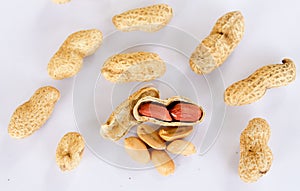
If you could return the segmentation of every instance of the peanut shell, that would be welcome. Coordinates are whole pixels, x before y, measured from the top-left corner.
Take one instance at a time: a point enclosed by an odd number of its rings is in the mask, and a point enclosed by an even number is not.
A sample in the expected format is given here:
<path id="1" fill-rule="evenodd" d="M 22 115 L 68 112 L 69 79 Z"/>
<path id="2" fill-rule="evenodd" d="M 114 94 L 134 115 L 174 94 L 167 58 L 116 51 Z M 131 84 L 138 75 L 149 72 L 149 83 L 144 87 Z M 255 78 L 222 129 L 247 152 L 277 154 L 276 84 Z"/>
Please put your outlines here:
<path id="1" fill-rule="evenodd" d="M 8 126 L 8 132 L 11 137 L 16 138 L 24 138 L 29 136 L 42 127 L 51 115 L 54 109 L 55 104 L 59 100 L 60 96 L 60 92 L 56 88 L 49 86 L 38 88 L 32 96 L 28 101 L 18 107 L 13 114 L 11 118 L 10 122 Z"/>
<path id="2" fill-rule="evenodd" d="M 50 60 L 48 64 L 48 68 L 47 68 L 49 76 L 54 79 L 59 80 L 66 78 L 72 77 L 78 73 L 82 66 L 84 56 L 85 57 L 91 55 L 99 48 L 102 43 L 102 32 L 96 29 L 92 29 L 90 30 L 84 30 L 76 32 L 68 36 L 59 49 Z"/>
<path id="3" fill-rule="evenodd" d="M 160 77 L 164 74 L 166 70 L 166 66 L 163 60 L 159 56 L 158 54 L 149 52 L 135 52 L 131 53 L 118 54 L 111 57 L 106 60 L 101 70 L 102 75 L 108 80 L 112 82 L 121 83 L 127 82 L 142 81 L 149 81 Z"/>
<path id="4" fill-rule="evenodd" d="M 296 76 L 296 67 L 293 61 L 290 59 L 285 58 L 282 62 L 282 64 L 273 64 L 264 66 L 260 68 L 246 78 L 233 84 L 226 89 L 224 95 L 224 100 L 227 105 L 238 106 L 252 103 L 262 98 L 265 93 L 267 89 L 288 85 L 291 82 L 295 80 Z"/>
<path id="5" fill-rule="evenodd" d="M 116 28 L 121 31 L 125 32 L 134 31 L 138 30 L 148 32 L 154 32 L 159 30 L 165 26 L 169 23 L 173 15 L 173 11 L 171 7 L 165 4 L 158 4 L 154 5 L 130 10 L 114 16 L 112 19 L 112 21 Z"/>
<path id="6" fill-rule="evenodd" d="M 197 46 L 195 50 L 192 54 L 190 58 L 190 66 L 195 73 L 200 74 L 207 74 L 211 72 L 225 62 L 225 61 L 239 43 L 244 35 L 244 19 L 240 11 L 233 11 L 226 14 L 219 18 L 213 28 L 209 35 Z"/>
<path id="7" fill-rule="evenodd" d="M 77 167 L 79 164 L 82 158 L 85 145 L 83 137 L 78 133 L 76 132 L 71 132 L 64 135 L 58 144 L 56 152 L 56 162 L 59 167 L 62 171 L 69 171 Z"/>
<path id="8" fill-rule="evenodd" d="M 269 140 L 271 132 L 269 125 L 265 119 L 259 118 L 255 118 L 250 121 L 248 125 L 241 134 L 240 139 L 240 158 L 238 170 L 239 175 L 241 179 L 245 182 L 255 182 L 261 177 L 268 172 L 272 164 L 273 158 L 272 152 L 270 148 L 269 148 L 267 144 Z"/>

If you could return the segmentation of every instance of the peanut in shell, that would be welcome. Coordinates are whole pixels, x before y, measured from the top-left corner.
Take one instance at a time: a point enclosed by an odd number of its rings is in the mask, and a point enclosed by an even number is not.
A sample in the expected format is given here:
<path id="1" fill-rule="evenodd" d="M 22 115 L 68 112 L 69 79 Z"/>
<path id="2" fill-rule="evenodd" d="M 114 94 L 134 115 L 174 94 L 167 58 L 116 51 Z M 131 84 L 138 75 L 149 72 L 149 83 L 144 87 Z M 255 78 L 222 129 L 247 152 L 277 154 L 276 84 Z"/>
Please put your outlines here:
<path id="1" fill-rule="evenodd" d="M 116 15 L 112 18 L 112 21 L 115 27 L 119 30 L 125 32 L 135 31 L 137 30 L 147 32 L 153 32 L 157 31 L 161 29 L 169 23 L 173 16 L 173 11 L 171 7 L 169 5 L 165 4 L 155 4 L 157 5 L 153 5 L 129 10 L 120 14 Z"/>

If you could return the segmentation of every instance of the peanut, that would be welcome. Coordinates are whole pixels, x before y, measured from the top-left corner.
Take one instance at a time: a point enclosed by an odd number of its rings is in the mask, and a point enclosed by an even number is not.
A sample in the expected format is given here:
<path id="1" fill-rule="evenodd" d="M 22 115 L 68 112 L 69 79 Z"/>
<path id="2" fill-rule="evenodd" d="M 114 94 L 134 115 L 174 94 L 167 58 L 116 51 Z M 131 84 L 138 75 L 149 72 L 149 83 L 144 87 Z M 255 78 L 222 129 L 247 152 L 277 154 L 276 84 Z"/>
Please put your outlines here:
<path id="1" fill-rule="evenodd" d="M 112 19 L 112 21 L 116 28 L 121 31 L 126 32 L 138 30 L 148 32 L 154 32 L 159 30 L 169 23 L 173 15 L 173 11 L 171 7 L 165 4 L 156 4 L 158 5 L 154 5 L 135 9 L 130 10 L 114 16 Z"/>
<path id="2" fill-rule="evenodd" d="M 151 153 L 151 159 L 157 170 L 161 175 L 166 176 L 167 176 L 174 173 L 175 169 L 175 165 L 174 162 L 165 151 L 159 150 L 153 150 Z"/>
<path id="3" fill-rule="evenodd" d="M 244 19 L 240 11 L 234 11 L 225 14 L 220 18 L 217 21 L 211 32 L 198 46 L 192 54 L 190 58 L 190 66 L 195 73 L 200 74 L 207 74 L 211 72 L 225 62 L 227 58 L 242 39 L 244 32 Z"/>
<path id="4" fill-rule="evenodd" d="M 142 104 L 139 108 L 139 112 L 141 115 L 148 116 L 148 117 L 155 118 L 159 120 L 166 121 L 172 121 L 172 117 L 171 117 L 169 112 L 165 106 L 160 104 L 149 102 Z"/>
<path id="5" fill-rule="evenodd" d="M 144 142 L 142 141 L 137 137 L 127 137 L 129 138 L 125 138 L 124 145 L 125 143 L 125 149 L 129 156 L 134 160 L 140 163 L 145 164 L 149 162 L 150 160 L 150 155 L 148 150 Z"/>
<path id="6" fill-rule="evenodd" d="M 66 78 L 72 77 L 78 73 L 82 66 L 84 56 L 85 57 L 91 55 L 99 48 L 102 43 L 102 32 L 96 29 L 92 29 L 90 30 L 84 30 L 76 32 L 67 37 L 67 38 L 64 42 L 59 49 L 50 60 L 48 64 L 48 68 L 47 68 L 49 76 L 54 79 L 59 80 Z"/>
<path id="7" fill-rule="evenodd" d="M 255 118 L 250 120 L 248 125 L 241 134 L 240 139 L 240 158 L 238 171 L 241 179 L 246 182 L 254 182 L 258 180 L 262 176 L 268 172 L 272 164 L 273 158 L 272 152 L 270 148 L 269 148 L 267 144 L 269 140 L 271 132 L 269 125 L 264 119 L 259 118 Z"/>
<path id="8" fill-rule="evenodd" d="M 71 132 L 64 135 L 58 144 L 56 152 L 56 162 L 59 167 L 62 171 L 68 171 L 73 169 L 77 167 L 79 164 L 82 158 L 85 145 L 83 137 L 78 133 L 76 132 Z"/>
<path id="9" fill-rule="evenodd" d="M 192 154 L 196 153 L 196 147 L 190 142 L 182 140 L 176 140 L 172 142 L 167 146 L 167 151 L 168 151 L 173 154 L 180 154 L 186 156 L 192 155 Z"/>
<path id="10" fill-rule="evenodd" d="M 72 0 L 51 0 L 55 3 L 60 4 L 64 4 L 70 2 Z"/>
<path id="11" fill-rule="evenodd" d="M 108 119 L 105 124 L 101 125 L 101 127 L 100 134 L 105 138 L 115 141 L 119 140 L 121 137 L 125 136 L 130 129 L 134 126 L 139 124 L 142 122 L 137 121 L 133 116 L 133 109 L 136 103 L 142 98 L 148 96 L 155 97 L 159 97 L 159 93 L 157 89 L 150 87 L 144 87 L 146 88 L 142 88 L 134 93 L 127 99 L 120 104 L 112 113 Z"/>
<path id="12" fill-rule="evenodd" d="M 38 88 L 32 96 L 28 101 L 18 107 L 13 114 L 11 118 L 10 122 L 8 126 L 8 132 L 11 137 L 16 138 L 24 138 L 29 136 L 37 130 L 41 128 L 51 115 L 54 109 L 56 103 L 60 97 L 60 92 L 56 88 L 49 86 Z"/>
<path id="13" fill-rule="evenodd" d="M 169 109 L 169 111 L 173 119 L 177 121 L 193 122 L 198 120 L 201 118 L 202 114 L 202 110 L 196 105 L 188 103 L 180 102 L 178 103 L 176 103 L 173 107 Z"/>
<path id="14" fill-rule="evenodd" d="M 159 130 L 159 133 L 160 137 L 166 141 L 172 141 L 176 139 L 180 139 L 185 137 L 189 135 L 193 130 L 193 126 L 183 126 L 181 127 L 164 127 Z"/>
<path id="15" fill-rule="evenodd" d="M 142 124 L 137 127 L 137 131 L 138 137 L 142 140 L 148 145 L 153 148 L 159 150 L 164 150 L 166 147 L 165 141 L 158 135 L 158 131 L 154 130 L 151 126 L 143 124 Z"/>
<path id="16" fill-rule="evenodd" d="M 166 70 L 166 66 L 163 60 L 159 56 L 158 54 L 150 52 L 135 52 L 131 53 L 117 54 L 107 59 L 104 64 L 101 70 L 102 75 L 108 80 L 112 82 L 121 83 L 127 82 L 142 81 L 149 81 L 160 77 L 164 74 Z"/>
<path id="17" fill-rule="evenodd" d="M 159 125 L 166 126 L 190 126 L 201 122 L 205 114 L 200 106 L 196 105 L 190 100 L 186 98 L 177 96 L 170 98 L 166 100 L 162 100 L 158 98 L 148 96 L 139 100 L 136 104 L 133 109 L 133 114 L 136 120 L 142 122 L 151 122 Z"/>
<path id="18" fill-rule="evenodd" d="M 295 80 L 296 76 L 296 68 L 294 62 L 290 59 L 285 58 L 282 62 L 284 64 L 273 64 L 264 66 L 255 71 L 255 72 L 245 79 L 244 79 L 233 84 L 227 88 L 224 94 L 224 99 L 225 103 L 232 106 L 236 106 L 248 104 L 252 103 L 262 98 L 265 93 L 267 89 L 277 87 L 284 86 Z"/>

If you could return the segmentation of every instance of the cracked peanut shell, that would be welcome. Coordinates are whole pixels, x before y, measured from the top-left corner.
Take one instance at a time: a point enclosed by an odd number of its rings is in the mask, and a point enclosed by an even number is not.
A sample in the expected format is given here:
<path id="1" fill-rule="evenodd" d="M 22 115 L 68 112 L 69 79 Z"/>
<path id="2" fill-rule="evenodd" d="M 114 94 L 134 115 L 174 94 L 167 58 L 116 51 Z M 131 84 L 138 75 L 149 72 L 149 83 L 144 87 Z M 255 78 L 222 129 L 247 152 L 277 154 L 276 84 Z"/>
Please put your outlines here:
<path id="1" fill-rule="evenodd" d="M 123 137 L 132 127 L 141 123 L 134 118 L 132 113 L 134 105 L 142 98 L 146 96 L 159 97 L 159 91 L 156 89 L 152 87 L 144 87 L 146 88 L 142 88 L 134 93 L 127 99 L 123 102 L 115 109 L 106 122 L 106 123 L 101 125 L 100 133 L 103 137 L 111 140 L 116 141 Z"/>

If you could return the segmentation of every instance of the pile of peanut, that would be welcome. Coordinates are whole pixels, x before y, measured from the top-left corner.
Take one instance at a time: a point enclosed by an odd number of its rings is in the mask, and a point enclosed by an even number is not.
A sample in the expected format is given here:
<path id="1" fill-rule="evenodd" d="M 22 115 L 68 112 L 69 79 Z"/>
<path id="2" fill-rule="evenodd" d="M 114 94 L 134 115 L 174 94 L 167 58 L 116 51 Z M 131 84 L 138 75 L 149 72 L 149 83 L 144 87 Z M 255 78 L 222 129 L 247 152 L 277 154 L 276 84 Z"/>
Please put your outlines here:
<path id="1" fill-rule="evenodd" d="M 201 122 L 205 115 L 204 109 L 187 98 L 179 96 L 172 97 L 166 100 L 160 99 L 159 91 L 152 87 L 144 87 L 134 93 L 120 104 L 111 114 L 106 122 L 101 125 L 100 135 L 115 142 L 119 140 L 126 135 L 131 128 L 137 126 L 137 136 L 133 136 L 124 138 L 125 149 L 129 156 L 136 161 L 144 164 L 152 161 L 159 173 L 166 176 L 173 173 L 175 169 L 174 162 L 168 153 L 188 156 L 196 152 L 196 146 L 190 142 L 182 140 L 193 132 L 193 126 Z M 217 20 L 209 35 L 203 39 L 191 54 L 189 61 L 190 68 L 197 74 L 208 74 L 224 63 L 240 42 L 244 35 L 244 18 L 240 11 L 234 11 L 225 14 Z M 238 106 L 252 103 L 261 99 L 268 89 L 287 85 L 296 79 L 296 67 L 292 59 L 284 58 L 281 64 L 271 64 L 260 68 L 246 78 L 231 85 L 224 91 L 224 102 L 231 106 Z M 271 130 L 269 124 L 263 118 L 254 118 L 240 135 L 240 159 L 238 172 L 242 180 L 246 182 L 254 182 L 269 171 L 273 158 L 273 154 L 267 143 L 270 137 Z M 155 52 L 133 52 L 131 53 L 113 55 L 106 60 L 101 69 L 101 73 L 105 79 L 113 83 L 141 82 L 153 80 L 162 76 L 166 70 L 165 62 Z M 83 66 L 84 58 L 95 53 L 102 43 L 102 32 L 97 29 L 77 31 L 69 35 L 48 63 L 48 73 L 51 78 L 58 80 L 72 77 L 78 73 Z M 60 96 L 59 90 L 51 86 L 45 86 L 36 90 L 30 99 L 18 107 L 12 115 L 8 128 L 9 135 L 14 138 L 24 138 L 30 136 L 44 125 L 51 115 Z M 173 9 L 164 3 L 133 9 L 114 16 L 111 21 L 117 29 L 123 32 L 128 32 L 132 31 L 155 32 L 161 29 L 169 23 L 173 16 Z M 59 142 L 56 151 L 56 163 L 62 171 L 71 170 L 78 166 L 82 158 L 85 145 L 83 136 L 76 132 L 71 132 L 64 135 Z M 69 2 L 71 0 L 52 0 L 56 3 L 61 4 Z"/>
<path id="2" fill-rule="evenodd" d="M 203 119 L 205 114 L 202 108 L 187 98 L 178 96 L 175 96 L 165 100 L 160 99 L 159 91 L 153 87 L 144 87 L 135 92 L 120 104 L 112 113 L 104 125 L 102 124 L 100 132 L 103 137 L 113 141 L 117 141 L 123 137 L 125 137 L 131 128 L 137 126 L 136 136 L 127 137 L 124 139 L 124 143 L 126 151 L 131 158 L 139 163 L 146 164 L 151 160 L 159 173 L 165 176 L 172 174 L 175 170 L 175 165 L 172 159 L 167 153 L 179 154 L 187 156 L 196 152 L 196 147 L 190 142 L 182 140 L 193 132 L 193 125 L 200 123 Z M 144 122 L 152 123 L 152 125 L 146 124 Z"/>
<path id="3" fill-rule="evenodd" d="M 152 127 L 148 125 L 144 124 L 140 124 L 137 128 L 137 137 L 133 136 L 125 138 L 124 144 L 126 151 L 131 158 L 136 161 L 140 163 L 145 164 L 151 161 L 154 165 L 159 173 L 164 176 L 167 176 L 174 173 L 175 169 L 175 164 L 171 157 L 169 156 L 168 152 L 172 154 L 180 154 L 186 156 L 196 153 L 196 147 L 190 142 L 182 140 L 187 136 L 193 131 L 193 126 L 171 127 L 162 127 L 156 130 Z"/>

